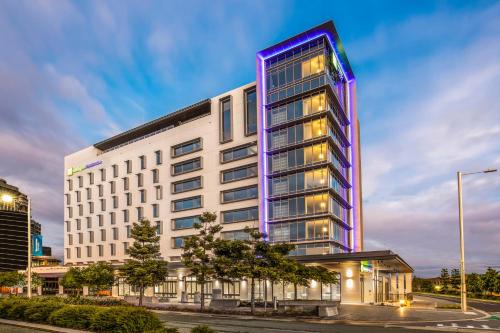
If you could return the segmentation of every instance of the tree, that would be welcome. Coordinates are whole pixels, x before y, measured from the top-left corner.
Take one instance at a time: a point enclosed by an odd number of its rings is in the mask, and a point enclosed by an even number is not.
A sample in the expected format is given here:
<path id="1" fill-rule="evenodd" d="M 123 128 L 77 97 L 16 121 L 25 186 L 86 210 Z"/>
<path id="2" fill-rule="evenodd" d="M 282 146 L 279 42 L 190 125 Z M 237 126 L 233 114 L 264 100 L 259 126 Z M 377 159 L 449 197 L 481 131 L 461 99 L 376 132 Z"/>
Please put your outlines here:
<path id="1" fill-rule="evenodd" d="M 79 295 L 80 291 L 82 288 L 85 282 L 85 280 L 83 276 L 83 269 L 78 267 L 70 267 L 68 271 L 65 273 L 61 279 L 60 283 L 64 288 L 77 290 L 76 291 L 77 295 Z"/>
<path id="2" fill-rule="evenodd" d="M 455 268 L 451 270 L 451 277 L 450 281 L 453 289 L 459 289 L 460 288 L 461 280 L 460 270 Z"/>
<path id="3" fill-rule="evenodd" d="M 447 290 L 450 283 L 450 277 L 447 268 L 443 268 L 441 271 L 440 278 L 441 282 L 443 285 L 443 289 L 446 290 Z"/>
<path id="4" fill-rule="evenodd" d="M 111 264 L 99 262 L 99 263 L 89 265 L 84 269 L 82 273 L 85 285 L 92 289 L 96 290 L 97 292 L 108 289 L 113 286 L 114 282 L 114 270 Z"/>
<path id="5" fill-rule="evenodd" d="M 216 257 L 215 266 L 218 276 L 228 279 L 241 279 L 245 278 L 250 279 L 251 309 L 251 313 L 255 314 L 255 282 L 258 280 L 265 280 L 269 279 L 272 281 L 287 279 L 291 279 L 292 275 L 284 269 L 286 268 L 290 269 L 296 265 L 286 256 L 295 246 L 288 244 L 270 244 L 265 239 L 265 234 L 261 233 L 257 230 L 246 227 L 245 231 L 248 235 L 248 240 L 223 240 L 219 242 L 214 250 Z"/>
<path id="6" fill-rule="evenodd" d="M 165 280 L 168 273 L 167 268 L 167 262 L 161 259 L 159 242 L 160 238 L 156 233 L 156 227 L 152 227 L 148 219 L 141 219 L 138 223 L 134 223 L 131 231 L 131 235 L 134 240 L 133 245 L 129 247 L 128 252 L 131 259 L 126 262 L 120 269 L 120 274 L 128 284 L 133 286 L 139 289 L 139 306 L 142 306 L 142 302 L 146 286 L 147 287 L 153 286 Z"/>
<path id="7" fill-rule="evenodd" d="M 482 276 L 481 278 L 483 285 L 483 290 L 487 293 L 492 294 L 490 293 L 496 292 L 495 291 L 497 287 L 498 274 L 494 268 L 488 267 L 486 271 Z"/>
<path id="8" fill-rule="evenodd" d="M 467 275 L 466 279 L 467 291 L 472 293 L 474 294 L 478 294 L 482 292 L 483 290 L 482 280 L 480 275 L 476 273 L 472 273 L 468 275 Z"/>
<path id="9" fill-rule="evenodd" d="M 216 213 L 204 212 L 200 217 L 200 223 L 195 223 L 194 228 L 198 230 L 198 234 L 187 237 L 184 241 L 182 257 L 183 264 L 191 270 L 191 274 L 196 277 L 196 281 L 201 285 L 201 300 L 200 307 L 201 311 L 204 311 L 205 305 L 205 286 L 207 282 L 217 277 L 214 265 L 213 251 L 218 241 L 216 234 L 220 232 L 223 227 L 219 224 L 215 224 L 217 217 Z"/>
<path id="10" fill-rule="evenodd" d="M 0 287 L 12 288 L 16 287 L 16 288 L 21 284 L 24 279 L 24 275 L 23 274 L 16 271 L 9 271 L 7 272 L 0 272 Z M 16 293 L 17 295 L 17 291 L 16 289 Z"/>

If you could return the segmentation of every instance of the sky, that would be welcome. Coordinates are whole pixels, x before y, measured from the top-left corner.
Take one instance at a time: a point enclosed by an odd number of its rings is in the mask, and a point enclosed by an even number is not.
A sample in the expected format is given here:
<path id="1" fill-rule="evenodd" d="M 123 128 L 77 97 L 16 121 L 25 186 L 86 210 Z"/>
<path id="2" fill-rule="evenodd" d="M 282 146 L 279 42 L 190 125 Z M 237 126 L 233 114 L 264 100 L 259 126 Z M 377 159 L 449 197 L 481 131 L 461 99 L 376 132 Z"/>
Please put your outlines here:
<path id="1" fill-rule="evenodd" d="M 0 176 L 32 197 L 34 218 L 42 223 L 45 245 L 52 246 L 55 255 L 63 255 L 63 157 L 110 136 L 183 107 L 255 80 L 255 52 L 330 19 L 334 21 L 357 79 L 358 111 L 361 125 L 365 250 L 390 249 L 399 254 L 413 267 L 417 276 L 434 276 L 442 267 L 459 268 L 459 255 L 456 170 L 471 171 L 500 167 L 500 1 L 399 1 L 279 1 L 189 1 L 33 1 L 3 0 L 0 4 Z M 500 267 L 500 177 L 499 173 L 464 176 L 465 246 L 467 270 L 481 272 L 488 266 Z"/>

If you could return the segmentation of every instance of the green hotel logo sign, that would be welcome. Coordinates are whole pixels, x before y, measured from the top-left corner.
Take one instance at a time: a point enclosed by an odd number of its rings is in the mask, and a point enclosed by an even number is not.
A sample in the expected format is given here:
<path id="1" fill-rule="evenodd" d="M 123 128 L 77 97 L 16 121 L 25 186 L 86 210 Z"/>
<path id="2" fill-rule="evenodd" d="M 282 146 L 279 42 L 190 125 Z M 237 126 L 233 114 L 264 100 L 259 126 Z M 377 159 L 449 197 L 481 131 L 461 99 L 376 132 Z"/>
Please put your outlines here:
<path id="1" fill-rule="evenodd" d="M 72 167 L 67 169 L 67 176 L 71 176 L 77 173 L 82 171 L 96 166 L 102 164 L 102 161 L 95 161 L 84 166 L 76 167 Z"/>
<path id="2" fill-rule="evenodd" d="M 368 272 L 368 273 L 373 271 L 373 267 L 371 262 L 369 261 L 361 261 L 360 264 L 360 271 L 363 272 Z"/>

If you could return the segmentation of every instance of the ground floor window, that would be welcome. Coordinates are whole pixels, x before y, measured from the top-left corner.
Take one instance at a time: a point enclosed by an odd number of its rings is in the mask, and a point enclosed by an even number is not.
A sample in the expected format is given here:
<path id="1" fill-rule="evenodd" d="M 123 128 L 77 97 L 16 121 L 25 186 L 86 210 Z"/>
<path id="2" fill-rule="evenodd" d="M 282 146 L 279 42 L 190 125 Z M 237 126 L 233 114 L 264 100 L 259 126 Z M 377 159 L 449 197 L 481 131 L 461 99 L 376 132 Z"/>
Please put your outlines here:
<path id="1" fill-rule="evenodd" d="M 154 286 L 154 292 L 155 296 L 165 297 L 169 298 L 173 298 L 177 297 L 177 288 L 178 282 L 176 277 L 167 277 L 165 281 L 159 284 Z"/>
<path id="2" fill-rule="evenodd" d="M 222 284 L 222 294 L 223 298 L 239 298 L 240 296 L 240 281 L 224 281 Z"/>
<path id="3" fill-rule="evenodd" d="M 52 278 L 46 277 L 48 278 L 42 278 L 42 294 L 45 295 L 55 295 L 59 293 L 59 278 L 56 277 Z M 75 293 L 76 294 L 77 289 L 70 289 L 66 288 L 65 291 L 66 293 L 71 294 Z M 80 295 L 81 293 L 81 288 L 80 290 Z"/>
<path id="4" fill-rule="evenodd" d="M 189 298 L 193 298 L 195 293 L 200 293 L 201 291 L 201 285 L 196 281 L 196 277 L 186 276 L 188 277 L 184 277 L 184 290 L 187 294 Z M 213 285 L 213 281 L 207 281 L 205 284 L 204 292 L 205 296 L 205 298 L 211 298 L 212 294 Z"/>
<path id="5" fill-rule="evenodd" d="M 321 284 L 321 299 L 324 300 L 331 300 L 340 301 L 341 299 L 341 287 L 340 280 L 338 284 Z"/>
<path id="6" fill-rule="evenodd" d="M 138 296 L 139 294 L 139 289 L 133 286 L 131 286 L 125 282 L 125 279 L 121 278 L 119 278 L 118 281 L 118 295 L 121 296 Z"/>

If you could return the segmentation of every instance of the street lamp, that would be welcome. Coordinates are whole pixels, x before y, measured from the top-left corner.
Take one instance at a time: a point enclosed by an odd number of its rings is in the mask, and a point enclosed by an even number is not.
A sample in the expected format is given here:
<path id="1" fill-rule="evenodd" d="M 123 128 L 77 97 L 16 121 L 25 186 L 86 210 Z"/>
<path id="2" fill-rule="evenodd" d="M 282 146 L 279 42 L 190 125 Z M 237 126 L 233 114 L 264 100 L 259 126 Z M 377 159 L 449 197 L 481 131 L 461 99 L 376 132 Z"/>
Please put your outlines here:
<path id="1" fill-rule="evenodd" d="M 467 301 L 466 280 L 465 271 L 464 248 L 464 242 L 463 219 L 463 206 L 462 183 L 462 176 L 483 173 L 489 173 L 496 172 L 498 169 L 488 169 L 482 171 L 463 173 L 459 171 L 457 172 L 458 188 L 458 194 L 459 216 L 460 244 L 461 257 L 460 261 L 461 281 L 461 308 L 463 312 L 467 312 Z"/>
<path id="2" fill-rule="evenodd" d="M 32 282 L 32 276 L 31 272 L 32 260 L 31 237 L 31 199 L 27 196 L 28 203 L 27 214 L 27 219 L 28 227 L 27 225 L 28 249 L 28 255 L 27 278 L 27 294 L 28 298 L 32 298 L 32 292 L 31 288 Z M 7 204 L 13 203 L 14 199 L 10 194 L 3 194 L 1 197 L 1 201 Z"/>

